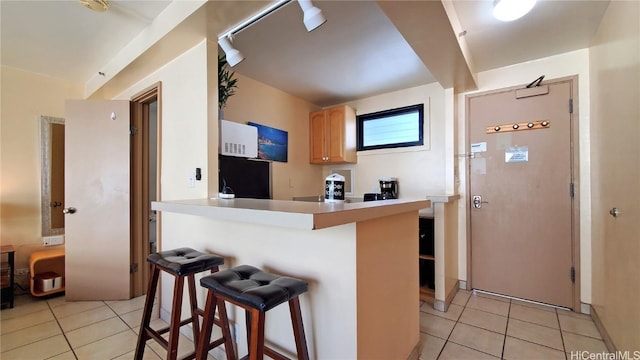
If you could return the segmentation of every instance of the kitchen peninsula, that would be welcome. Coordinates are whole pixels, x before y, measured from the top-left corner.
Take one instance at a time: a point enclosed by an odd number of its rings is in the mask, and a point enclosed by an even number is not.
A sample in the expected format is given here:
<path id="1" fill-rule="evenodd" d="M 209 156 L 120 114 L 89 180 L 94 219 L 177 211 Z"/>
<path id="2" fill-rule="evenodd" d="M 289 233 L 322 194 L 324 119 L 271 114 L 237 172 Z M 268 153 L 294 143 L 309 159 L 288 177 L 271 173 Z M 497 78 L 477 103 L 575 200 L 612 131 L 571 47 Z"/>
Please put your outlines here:
<path id="1" fill-rule="evenodd" d="M 418 240 L 418 210 L 430 207 L 430 201 L 404 199 L 355 203 L 307 202 L 247 199 L 200 199 L 192 200 L 153 202 L 151 208 L 162 212 L 162 222 L 177 221 L 195 224 L 188 237 L 162 230 L 163 249 L 181 246 L 187 246 L 225 256 L 225 267 L 249 264 L 274 273 L 301 278 L 309 283 L 309 291 L 300 298 L 307 341 L 311 357 L 321 359 L 418 359 L 420 332 L 419 317 Z M 289 355 L 295 352 L 289 315 L 286 306 L 269 313 L 266 323 L 266 337 L 268 342 Z M 233 307 L 230 316 L 237 329 L 237 343 L 241 352 L 247 351 L 243 314 Z M 204 298 L 204 290 L 200 288 L 199 298 Z"/>

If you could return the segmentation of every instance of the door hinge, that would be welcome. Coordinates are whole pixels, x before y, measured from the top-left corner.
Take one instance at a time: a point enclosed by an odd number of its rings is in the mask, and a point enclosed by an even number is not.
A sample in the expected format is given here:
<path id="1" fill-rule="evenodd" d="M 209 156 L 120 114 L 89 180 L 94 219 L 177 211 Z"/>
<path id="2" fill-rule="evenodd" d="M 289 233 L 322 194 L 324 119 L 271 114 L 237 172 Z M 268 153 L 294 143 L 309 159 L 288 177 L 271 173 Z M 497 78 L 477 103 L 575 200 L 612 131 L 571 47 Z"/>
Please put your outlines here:
<path id="1" fill-rule="evenodd" d="M 573 283 L 575 283 L 575 267 L 572 266 L 570 272 L 570 276 L 572 284 Z"/>
<path id="2" fill-rule="evenodd" d="M 573 198 L 575 194 L 575 188 L 574 183 L 570 183 L 569 186 L 569 194 L 571 198 Z"/>
<path id="3" fill-rule="evenodd" d="M 138 128 L 133 125 L 131 125 L 130 128 L 130 135 L 137 135 L 138 133 Z"/>
<path id="4" fill-rule="evenodd" d="M 131 264 L 130 265 L 130 273 L 134 273 L 138 271 L 138 265 L 137 263 L 133 263 Z"/>
<path id="5" fill-rule="evenodd" d="M 573 112 L 573 99 L 569 99 L 569 113 L 572 114 Z"/>

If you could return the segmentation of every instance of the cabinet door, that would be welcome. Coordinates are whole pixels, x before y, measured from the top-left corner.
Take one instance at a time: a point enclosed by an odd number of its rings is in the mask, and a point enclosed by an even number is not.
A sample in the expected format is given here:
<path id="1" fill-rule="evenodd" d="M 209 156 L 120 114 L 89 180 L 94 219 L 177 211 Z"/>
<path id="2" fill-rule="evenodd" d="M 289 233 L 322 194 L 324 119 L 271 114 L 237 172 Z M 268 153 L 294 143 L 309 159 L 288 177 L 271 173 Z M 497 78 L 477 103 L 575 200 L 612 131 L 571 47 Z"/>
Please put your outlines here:
<path id="1" fill-rule="evenodd" d="M 310 156 L 310 163 L 319 164 L 325 162 L 326 155 L 325 154 L 326 143 L 325 136 L 325 111 L 318 111 L 310 114 L 310 144 L 309 148 Z"/>
<path id="2" fill-rule="evenodd" d="M 327 139 L 328 146 L 327 150 L 328 162 L 340 162 L 345 161 L 344 157 L 345 151 L 345 112 L 343 107 L 335 108 L 327 110 L 327 118 L 326 116 L 327 123 L 325 136 Z"/>

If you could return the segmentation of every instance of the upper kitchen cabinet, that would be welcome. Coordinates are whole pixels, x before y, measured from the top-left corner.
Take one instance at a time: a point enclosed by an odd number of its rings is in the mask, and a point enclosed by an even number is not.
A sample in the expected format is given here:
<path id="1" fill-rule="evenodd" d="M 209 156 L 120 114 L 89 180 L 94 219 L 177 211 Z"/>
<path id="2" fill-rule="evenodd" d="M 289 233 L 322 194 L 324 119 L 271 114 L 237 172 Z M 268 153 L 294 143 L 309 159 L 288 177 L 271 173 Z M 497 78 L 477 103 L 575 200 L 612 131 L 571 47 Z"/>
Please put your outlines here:
<path id="1" fill-rule="evenodd" d="M 315 164 L 348 163 L 353 163 L 357 162 L 356 151 L 356 119 L 355 110 L 347 106 L 339 106 L 332 108 L 310 113 L 310 163 Z"/>

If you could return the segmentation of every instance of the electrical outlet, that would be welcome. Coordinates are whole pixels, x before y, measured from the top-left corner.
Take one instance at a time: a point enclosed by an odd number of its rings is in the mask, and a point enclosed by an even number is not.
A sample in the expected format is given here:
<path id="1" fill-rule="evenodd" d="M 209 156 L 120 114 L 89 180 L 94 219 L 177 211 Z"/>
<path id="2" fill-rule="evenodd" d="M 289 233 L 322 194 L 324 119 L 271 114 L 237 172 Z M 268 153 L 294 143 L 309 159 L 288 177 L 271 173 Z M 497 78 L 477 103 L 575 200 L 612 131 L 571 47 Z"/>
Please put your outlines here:
<path id="1" fill-rule="evenodd" d="M 27 276 L 29 273 L 29 269 L 27 268 L 22 268 L 20 269 L 16 269 L 15 274 L 17 276 Z"/>
<path id="2" fill-rule="evenodd" d="M 63 234 L 58 236 L 52 236 L 44 237 L 43 240 L 43 246 L 51 246 L 60 245 L 64 244 L 64 238 Z"/>

